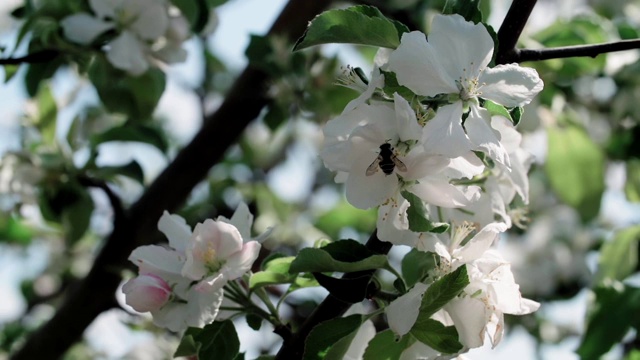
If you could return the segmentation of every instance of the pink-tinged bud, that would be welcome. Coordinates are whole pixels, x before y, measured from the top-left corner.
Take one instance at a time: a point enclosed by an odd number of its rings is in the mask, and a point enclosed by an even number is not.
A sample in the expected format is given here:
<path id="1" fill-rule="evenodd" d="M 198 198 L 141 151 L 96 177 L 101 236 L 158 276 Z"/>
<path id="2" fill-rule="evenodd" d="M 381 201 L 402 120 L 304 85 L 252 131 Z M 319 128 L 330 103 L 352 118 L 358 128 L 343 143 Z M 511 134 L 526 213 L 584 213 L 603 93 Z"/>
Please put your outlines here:
<path id="1" fill-rule="evenodd" d="M 157 310 L 167 303 L 170 297 L 172 291 L 168 283 L 161 278 L 152 274 L 144 274 L 130 280 L 124 284 L 122 290 L 126 297 L 126 303 L 139 312 L 147 312 Z"/>

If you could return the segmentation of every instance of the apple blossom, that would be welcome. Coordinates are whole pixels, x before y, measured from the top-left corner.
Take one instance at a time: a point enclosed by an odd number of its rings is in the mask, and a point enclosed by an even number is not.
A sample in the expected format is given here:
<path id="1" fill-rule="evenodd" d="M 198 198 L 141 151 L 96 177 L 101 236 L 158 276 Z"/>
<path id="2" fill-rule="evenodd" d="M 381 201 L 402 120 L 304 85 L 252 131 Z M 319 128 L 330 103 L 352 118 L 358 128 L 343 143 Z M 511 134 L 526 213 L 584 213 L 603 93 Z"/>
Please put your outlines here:
<path id="1" fill-rule="evenodd" d="M 158 276 L 151 274 L 142 274 L 137 277 L 130 280 L 124 284 L 122 290 L 126 297 L 126 303 L 139 312 L 146 312 L 158 310 L 169 301 L 172 291 L 168 283 Z"/>
<path id="2" fill-rule="evenodd" d="M 524 106 L 542 89 L 543 84 L 535 70 L 520 67 L 516 64 L 498 65 L 492 68 L 488 67 L 494 48 L 493 40 L 484 26 L 465 21 L 461 15 L 435 15 L 428 41 L 423 33 L 415 31 L 403 34 L 400 46 L 390 55 L 388 69 L 396 73 L 398 82 L 420 95 L 430 97 L 442 94 L 452 94 L 454 102 L 439 109 L 435 117 L 425 124 L 425 138 L 423 142 L 429 152 L 435 150 L 448 157 L 456 157 L 464 154 L 469 150 L 481 150 L 500 163 L 509 165 L 509 158 L 490 125 L 490 117 L 489 112 L 479 106 L 478 98 L 486 99 L 508 107 Z M 468 106 L 469 114 L 462 127 L 462 116 Z"/>

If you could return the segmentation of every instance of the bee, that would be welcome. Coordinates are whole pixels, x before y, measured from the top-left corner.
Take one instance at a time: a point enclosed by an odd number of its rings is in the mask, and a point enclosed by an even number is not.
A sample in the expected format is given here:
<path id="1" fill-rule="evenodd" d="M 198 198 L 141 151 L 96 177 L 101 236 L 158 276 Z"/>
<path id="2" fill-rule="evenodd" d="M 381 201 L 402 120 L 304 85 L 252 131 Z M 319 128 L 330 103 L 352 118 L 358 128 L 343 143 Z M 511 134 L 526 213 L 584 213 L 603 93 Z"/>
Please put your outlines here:
<path id="1" fill-rule="evenodd" d="M 406 165 L 400 160 L 396 156 L 392 147 L 390 143 L 385 143 L 380 146 L 380 151 L 377 157 L 368 167 L 366 171 L 366 176 L 370 176 L 376 173 L 379 167 L 385 175 L 390 175 L 396 166 L 400 171 L 407 171 Z"/>

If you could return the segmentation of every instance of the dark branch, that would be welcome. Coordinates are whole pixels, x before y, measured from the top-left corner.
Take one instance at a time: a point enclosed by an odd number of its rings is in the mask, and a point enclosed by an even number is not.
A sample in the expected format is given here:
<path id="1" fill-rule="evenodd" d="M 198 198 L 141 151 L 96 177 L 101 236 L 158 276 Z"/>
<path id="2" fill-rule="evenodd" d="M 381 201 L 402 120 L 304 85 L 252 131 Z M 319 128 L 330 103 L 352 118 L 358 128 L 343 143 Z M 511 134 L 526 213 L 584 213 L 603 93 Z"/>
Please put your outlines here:
<path id="1" fill-rule="evenodd" d="M 640 39 L 633 39 L 609 43 L 586 45 L 580 45 L 554 48 L 540 49 L 522 49 L 516 51 L 513 62 L 536 61 L 561 58 L 578 57 L 595 57 L 601 54 L 606 53 L 628 50 L 640 48 Z"/>
<path id="2" fill-rule="evenodd" d="M 496 56 L 496 64 L 502 64 L 514 62 L 513 57 L 516 52 L 516 45 L 524 27 L 537 1 L 538 0 L 514 0 L 511 5 L 505 18 L 498 32 L 498 52 Z"/>
<path id="3" fill-rule="evenodd" d="M 305 341 L 311 331 L 315 326 L 324 321 L 342 316 L 344 313 L 352 304 L 344 302 L 329 294 L 304 323 L 300 329 L 284 342 L 275 359 L 276 360 L 302 359 L 304 350 Z M 375 253 L 384 255 L 388 253 L 392 245 L 391 243 L 380 241 L 377 237 L 377 230 L 374 230 L 366 244 L 367 248 Z M 359 272 L 356 276 L 367 276 L 372 277 L 376 270 L 370 270 L 367 275 L 363 272 Z M 342 278 L 348 278 L 352 277 L 353 273 L 347 273 Z"/>
<path id="4" fill-rule="evenodd" d="M 127 256 L 138 246 L 150 244 L 153 240 L 152 234 L 157 233 L 157 222 L 164 210 L 175 211 L 181 206 L 195 185 L 205 178 L 210 168 L 220 161 L 226 151 L 236 140 L 251 121 L 256 118 L 268 100 L 266 93 L 269 76 L 262 71 L 249 66 L 241 74 L 217 111 L 205 120 L 203 127 L 190 143 L 177 156 L 174 160 L 157 178 L 138 201 L 133 205 L 122 223 L 115 227 L 95 261 L 91 271 L 76 290 L 69 294 L 52 319 L 41 327 L 28 338 L 21 349 L 12 356 L 13 360 L 50 359 L 60 358 L 73 343 L 79 340 L 87 326 L 102 312 L 114 306 L 114 294 L 121 280 L 120 270 L 128 265 Z M 293 40 L 304 32 L 308 22 L 330 3 L 326 1 L 290 0 L 270 30 L 269 35 L 280 34 Z"/>
<path id="5" fill-rule="evenodd" d="M 115 227 L 119 226 L 121 222 L 123 222 L 126 215 L 121 199 L 112 191 L 108 184 L 102 181 L 85 176 L 79 176 L 78 179 L 79 183 L 84 186 L 97 188 L 103 191 L 107 197 L 111 206 L 114 215 L 114 219 L 113 223 Z"/>
<path id="6" fill-rule="evenodd" d="M 0 65 L 17 65 L 25 63 L 42 63 L 50 61 L 59 55 L 60 52 L 57 50 L 50 49 L 48 50 L 44 50 L 25 55 L 26 56 L 16 58 L 12 58 L 0 59 Z"/>

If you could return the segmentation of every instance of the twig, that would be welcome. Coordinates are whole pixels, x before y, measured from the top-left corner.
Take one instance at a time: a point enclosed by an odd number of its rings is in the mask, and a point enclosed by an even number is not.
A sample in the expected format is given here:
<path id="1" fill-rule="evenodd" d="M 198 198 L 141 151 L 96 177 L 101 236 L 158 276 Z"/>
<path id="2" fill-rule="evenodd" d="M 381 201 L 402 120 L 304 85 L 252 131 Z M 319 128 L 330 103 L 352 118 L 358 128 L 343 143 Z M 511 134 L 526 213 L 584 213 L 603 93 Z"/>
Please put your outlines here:
<path id="1" fill-rule="evenodd" d="M 174 211 L 180 207 L 195 186 L 206 177 L 208 170 L 220 160 L 250 122 L 256 118 L 268 100 L 266 94 L 268 75 L 260 70 L 249 66 L 241 74 L 217 111 L 205 120 L 201 130 L 149 187 L 140 199 L 130 208 L 128 215 L 120 225 L 115 227 L 95 261 L 90 272 L 77 289 L 67 297 L 52 319 L 41 327 L 28 338 L 21 348 L 11 358 L 15 360 L 48 359 L 59 359 L 73 343 L 79 340 L 87 326 L 101 313 L 113 306 L 115 292 L 121 280 L 120 270 L 128 264 L 127 257 L 134 248 L 152 243 L 153 237 L 148 235 L 157 233 L 157 222 L 164 210 Z M 324 8 L 329 5 L 329 1 L 290 0 L 270 30 L 268 35 L 281 34 L 292 40 L 303 33 L 309 21 Z"/>
<path id="2" fill-rule="evenodd" d="M 52 60 L 59 55 L 60 52 L 57 50 L 49 49 L 32 53 L 21 57 L 15 58 L 10 58 L 0 59 L 0 65 L 17 65 L 25 63 L 42 63 L 47 62 Z"/>
<path id="3" fill-rule="evenodd" d="M 516 62 L 533 61 L 574 57 L 590 57 L 594 58 L 600 54 L 628 50 L 640 48 L 640 39 L 633 39 L 631 40 L 624 40 L 616 42 L 588 45 L 580 45 L 554 48 L 538 49 L 523 49 L 517 50 L 512 61 Z"/>
<path id="4" fill-rule="evenodd" d="M 512 3 L 498 32 L 498 52 L 496 56 L 496 64 L 504 64 L 514 62 L 513 57 L 516 52 L 516 48 L 517 42 L 532 11 L 537 1 L 538 0 L 514 0 Z"/>
<path id="5" fill-rule="evenodd" d="M 79 176 L 78 179 L 79 183 L 84 186 L 97 188 L 103 191 L 107 197 L 112 208 L 114 216 L 114 227 L 118 227 L 120 223 L 124 221 L 125 211 L 121 200 L 111 189 L 106 182 L 95 179 L 85 176 Z"/>
<path id="6" fill-rule="evenodd" d="M 352 304 L 344 302 L 329 294 L 304 323 L 300 329 L 284 342 L 275 359 L 276 360 L 302 359 L 304 350 L 305 340 L 315 326 L 324 321 L 341 316 Z M 375 253 L 384 255 L 388 253 L 392 245 L 391 243 L 380 241 L 377 236 L 377 230 L 374 230 L 366 244 L 367 248 Z M 375 270 L 358 272 L 357 277 L 366 276 L 373 277 Z M 351 278 L 353 274 L 348 272 L 342 278 Z"/>

